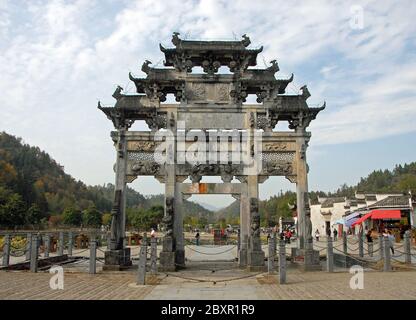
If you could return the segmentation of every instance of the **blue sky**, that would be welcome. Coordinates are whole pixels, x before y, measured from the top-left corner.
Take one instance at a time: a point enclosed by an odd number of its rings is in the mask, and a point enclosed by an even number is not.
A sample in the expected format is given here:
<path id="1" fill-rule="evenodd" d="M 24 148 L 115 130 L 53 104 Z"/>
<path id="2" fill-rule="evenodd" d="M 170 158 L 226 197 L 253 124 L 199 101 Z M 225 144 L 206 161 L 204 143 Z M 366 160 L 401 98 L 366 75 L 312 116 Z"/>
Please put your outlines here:
<path id="1" fill-rule="evenodd" d="M 312 136 L 308 157 L 311 170 L 309 179 L 310 189 L 333 190 L 343 183 L 353 184 L 374 169 L 391 168 L 396 164 L 415 160 L 416 99 L 416 42 L 416 1 L 261 1 L 129 1 L 101 0 L 55 1 L 16 1 L 0 0 L 0 129 L 22 137 L 26 142 L 46 150 L 73 176 L 90 184 L 100 184 L 113 181 L 114 150 L 109 135 L 112 125 L 96 108 L 97 101 L 113 104 L 112 94 L 117 84 L 132 92 L 135 86 L 128 80 L 128 71 L 143 77 L 139 67 L 146 58 L 162 66 L 162 54 L 158 48 L 159 42 L 169 47 L 172 31 L 179 31 L 183 37 L 194 39 L 234 39 L 247 32 L 252 41 L 252 46 L 265 46 L 257 61 L 259 66 L 277 58 L 281 71 L 275 75 L 283 78 L 295 73 L 295 79 L 289 88 L 289 93 L 297 92 L 302 85 L 307 84 L 312 96 L 308 101 L 312 106 L 327 101 L 327 108 L 311 125 Z M 293 189 L 293 185 L 278 178 L 267 180 L 260 188 L 262 198 L 268 197 L 278 190 Z M 158 193 L 163 191 L 162 185 L 148 178 L 134 182 L 134 187 L 144 193 Z M 355 16 L 357 5 L 364 18 L 358 28 L 350 23 Z M 232 201 L 222 197 L 209 201 L 222 205 Z"/>

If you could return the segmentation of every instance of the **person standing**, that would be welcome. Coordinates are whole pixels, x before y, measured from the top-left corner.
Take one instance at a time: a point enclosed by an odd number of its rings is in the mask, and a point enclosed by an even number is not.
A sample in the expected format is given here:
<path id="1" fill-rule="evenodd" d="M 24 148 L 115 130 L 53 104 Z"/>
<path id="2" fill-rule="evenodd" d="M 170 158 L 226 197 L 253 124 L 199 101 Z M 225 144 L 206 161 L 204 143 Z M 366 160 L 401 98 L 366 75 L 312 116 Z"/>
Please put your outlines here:
<path id="1" fill-rule="evenodd" d="M 318 229 L 316 229 L 315 234 L 316 241 L 319 241 L 320 234 Z"/>
<path id="2" fill-rule="evenodd" d="M 372 243 L 373 242 L 373 238 L 372 234 L 373 230 L 371 229 L 372 230 L 368 230 L 368 232 L 366 234 L 367 241 L 368 243 Z"/>
<path id="3" fill-rule="evenodd" d="M 157 237 L 156 236 L 156 232 L 154 228 L 151 228 L 151 234 L 150 232 L 151 238 Z"/>
<path id="4" fill-rule="evenodd" d="M 333 233 L 334 241 L 338 241 L 337 240 L 338 230 L 337 232 L 336 228 L 334 228 Z"/>
<path id="5" fill-rule="evenodd" d="M 327 236 L 328 238 L 331 237 L 331 231 L 329 227 L 328 228 L 326 234 L 327 232 Z"/>
<path id="6" fill-rule="evenodd" d="M 389 245 L 392 253 L 394 256 L 394 246 L 395 238 L 391 231 L 389 229 L 388 233 Z"/>
<path id="7" fill-rule="evenodd" d="M 198 231 L 195 236 L 196 241 L 196 245 L 199 246 L 200 239 L 200 235 Z"/>

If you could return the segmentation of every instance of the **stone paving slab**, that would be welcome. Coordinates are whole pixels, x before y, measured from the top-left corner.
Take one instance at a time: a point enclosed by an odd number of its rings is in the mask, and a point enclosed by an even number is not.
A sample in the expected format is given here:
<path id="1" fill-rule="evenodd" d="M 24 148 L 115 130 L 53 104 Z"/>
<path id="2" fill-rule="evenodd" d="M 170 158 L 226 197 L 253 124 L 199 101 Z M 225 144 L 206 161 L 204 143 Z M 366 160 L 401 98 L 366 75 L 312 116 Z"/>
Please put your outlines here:
<path id="1" fill-rule="evenodd" d="M 205 299 L 235 299 L 239 300 L 252 299 L 271 299 L 275 300 L 308 299 L 336 300 L 341 299 L 353 300 L 382 299 L 416 299 L 416 271 L 386 273 L 370 271 L 364 273 L 364 290 L 354 290 L 350 288 L 349 283 L 352 275 L 346 272 L 327 273 L 323 272 L 302 272 L 292 269 L 288 269 L 287 284 L 283 285 L 278 284 L 277 275 L 249 273 L 243 270 L 237 269 L 214 272 L 204 271 L 185 271 L 169 274 L 159 274 L 159 285 L 136 286 L 136 273 L 132 271 L 123 272 L 101 273 L 94 275 L 66 272 L 64 277 L 65 285 L 64 290 L 50 290 L 49 281 L 52 275 L 45 272 L 34 274 L 27 272 L 0 272 L 0 299 L 101 299 L 146 299 L 163 300 L 184 299 L 188 300 Z"/>

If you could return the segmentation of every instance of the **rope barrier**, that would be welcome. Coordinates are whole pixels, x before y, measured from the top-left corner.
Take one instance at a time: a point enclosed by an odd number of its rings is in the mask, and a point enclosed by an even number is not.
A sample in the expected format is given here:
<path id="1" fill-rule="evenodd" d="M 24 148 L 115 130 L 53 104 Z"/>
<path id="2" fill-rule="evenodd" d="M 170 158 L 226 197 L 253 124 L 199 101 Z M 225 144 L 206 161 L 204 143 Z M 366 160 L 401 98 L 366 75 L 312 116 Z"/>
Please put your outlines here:
<path id="1" fill-rule="evenodd" d="M 377 262 L 374 262 L 363 259 L 358 258 L 352 255 L 347 253 L 346 255 L 344 252 L 343 252 L 337 249 L 334 249 L 337 251 L 355 260 L 360 262 L 365 263 L 371 268 L 375 270 L 379 270 L 373 267 L 373 266 L 377 264 Z"/>
<path id="2" fill-rule="evenodd" d="M 196 252 L 200 254 L 207 255 L 215 255 L 222 254 L 228 252 L 232 250 L 237 246 L 235 245 L 230 248 L 222 252 L 212 253 L 207 253 L 201 252 L 197 250 L 193 249 L 192 248 L 188 246 L 188 250 L 189 249 L 192 251 Z"/>
<path id="3" fill-rule="evenodd" d="M 211 282 L 215 284 L 218 283 L 223 282 L 227 282 L 245 279 L 250 278 L 256 277 L 259 275 L 267 273 L 265 272 L 261 272 L 253 275 L 244 276 L 240 277 L 225 279 L 216 280 L 202 279 L 187 277 L 182 276 L 170 273 L 163 273 L 167 276 L 170 276 L 186 280 L 194 281 L 203 283 L 206 282 Z"/>

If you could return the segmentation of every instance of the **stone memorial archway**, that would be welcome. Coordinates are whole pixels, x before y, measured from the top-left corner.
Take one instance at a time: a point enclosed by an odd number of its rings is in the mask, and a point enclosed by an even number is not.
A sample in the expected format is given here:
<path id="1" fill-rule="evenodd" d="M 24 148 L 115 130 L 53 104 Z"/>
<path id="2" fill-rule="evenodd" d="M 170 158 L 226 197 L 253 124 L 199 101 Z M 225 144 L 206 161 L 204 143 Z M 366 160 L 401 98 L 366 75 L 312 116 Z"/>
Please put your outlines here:
<path id="1" fill-rule="evenodd" d="M 261 250 L 260 241 L 258 202 L 258 185 L 270 176 L 284 176 L 297 185 L 298 231 L 299 241 L 295 255 L 304 255 L 304 262 L 308 265 L 308 241 L 311 237 L 309 211 L 306 152 L 311 134 L 305 130 L 325 105 L 319 108 L 309 108 L 306 101 L 310 95 L 305 85 L 301 89 L 301 93 L 296 95 L 285 95 L 286 86 L 294 79 L 276 79 L 274 74 L 280 70 L 275 60 L 265 69 L 247 68 L 256 66 L 256 57 L 263 48 L 249 49 L 250 39 L 244 35 L 242 41 L 192 41 L 180 39 L 179 34 L 174 32 L 172 40 L 173 48 L 159 47 L 165 56 L 165 68 L 153 68 L 148 60 L 143 65 L 141 70 L 147 74 L 147 78 L 136 78 L 130 74 L 130 78 L 135 84 L 138 95 L 125 95 L 119 86 L 112 96 L 117 100 L 114 107 L 98 106 L 113 123 L 116 130 L 110 134 L 116 148 L 115 183 L 115 196 L 112 214 L 111 237 L 110 249 L 105 253 L 105 269 L 119 269 L 131 264 L 129 248 L 124 247 L 125 227 L 125 199 L 126 185 L 140 176 L 154 176 L 165 185 L 165 216 L 163 220 L 165 232 L 160 260 L 162 270 L 173 270 L 185 264 L 182 206 L 183 194 L 202 191 L 234 194 L 240 197 L 241 240 L 247 238 L 247 243 L 242 242 L 239 254 L 239 265 L 254 268 L 264 266 L 264 254 Z M 151 131 L 128 131 L 135 120 L 145 120 Z M 202 176 L 220 176 L 224 184 L 200 184 Z M 291 132 L 276 132 L 272 129 L 281 121 L 287 121 Z M 208 153 L 205 162 L 194 156 L 192 161 L 186 161 L 189 153 L 193 154 Z M 248 95 L 256 95 L 258 104 L 245 104 Z M 165 103 L 168 94 L 173 94 L 178 104 Z M 218 74 L 220 66 L 228 66 L 231 74 Z M 192 74 L 193 67 L 202 67 L 203 74 Z M 234 161 L 233 154 L 251 161 Z M 236 177 L 241 183 L 229 183 Z M 192 184 L 182 184 L 188 177 Z"/>

